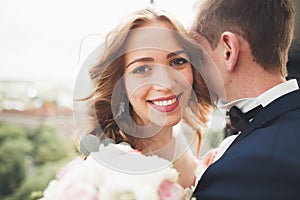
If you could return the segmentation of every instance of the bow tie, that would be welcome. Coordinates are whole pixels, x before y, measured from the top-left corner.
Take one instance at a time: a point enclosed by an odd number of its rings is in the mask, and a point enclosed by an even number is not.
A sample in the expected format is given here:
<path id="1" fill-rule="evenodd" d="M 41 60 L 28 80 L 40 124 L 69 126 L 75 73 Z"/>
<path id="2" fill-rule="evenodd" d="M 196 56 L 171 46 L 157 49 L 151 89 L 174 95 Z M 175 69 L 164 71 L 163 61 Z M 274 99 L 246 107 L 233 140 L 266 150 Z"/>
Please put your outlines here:
<path id="1" fill-rule="evenodd" d="M 234 106 L 227 112 L 226 113 L 227 117 L 229 114 L 229 119 L 226 124 L 226 129 L 229 135 L 234 135 L 239 133 L 239 131 L 243 131 L 246 127 L 251 119 L 263 108 L 263 107 L 260 105 L 245 113 L 241 113 L 243 112 L 238 108 L 235 106 Z"/>

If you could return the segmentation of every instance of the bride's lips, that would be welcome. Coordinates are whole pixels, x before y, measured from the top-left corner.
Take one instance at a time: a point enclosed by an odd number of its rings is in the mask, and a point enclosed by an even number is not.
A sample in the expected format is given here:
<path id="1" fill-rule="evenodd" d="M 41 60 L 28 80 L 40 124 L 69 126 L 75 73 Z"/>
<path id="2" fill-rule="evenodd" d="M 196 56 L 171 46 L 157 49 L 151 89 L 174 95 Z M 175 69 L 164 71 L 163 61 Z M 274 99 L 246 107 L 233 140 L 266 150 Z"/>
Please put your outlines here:
<path id="1" fill-rule="evenodd" d="M 146 101 L 155 109 L 161 112 L 170 112 L 176 109 L 179 104 L 180 96 L 181 98 L 182 93 L 178 94 L 180 95 L 175 95 L 167 97 L 158 98 L 156 99 Z"/>

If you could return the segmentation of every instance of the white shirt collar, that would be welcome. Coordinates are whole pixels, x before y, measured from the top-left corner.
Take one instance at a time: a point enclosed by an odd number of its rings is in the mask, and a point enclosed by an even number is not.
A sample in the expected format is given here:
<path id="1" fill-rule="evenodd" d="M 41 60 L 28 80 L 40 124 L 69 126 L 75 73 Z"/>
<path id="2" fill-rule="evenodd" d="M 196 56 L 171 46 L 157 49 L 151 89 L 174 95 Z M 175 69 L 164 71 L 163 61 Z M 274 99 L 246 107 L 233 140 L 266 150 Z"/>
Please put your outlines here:
<path id="1" fill-rule="evenodd" d="M 292 80 L 287 81 L 276 86 L 268 90 L 259 96 L 258 95 L 257 99 L 263 107 L 267 106 L 269 104 L 273 101 L 284 95 L 297 90 L 299 89 L 299 87 L 296 79 L 292 79 Z"/>
<path id="2" fill-rule="evenodd" d="M 220 106 L 221 110 L 222 108 L 226 108 L 228 111 L 232 106 L 237 106 L 244 113 L 254 108 L 259 105 L 261 105 L 264 107 L 266 106 L 276 99 L 286 94 L 294 91 L 299 89 L 299 87 L 296 79 L 292 79 L 292 80 L 287 81 L 276 86 L 268 90 L 256 98 L 245 98 L 236 100 Z"/>

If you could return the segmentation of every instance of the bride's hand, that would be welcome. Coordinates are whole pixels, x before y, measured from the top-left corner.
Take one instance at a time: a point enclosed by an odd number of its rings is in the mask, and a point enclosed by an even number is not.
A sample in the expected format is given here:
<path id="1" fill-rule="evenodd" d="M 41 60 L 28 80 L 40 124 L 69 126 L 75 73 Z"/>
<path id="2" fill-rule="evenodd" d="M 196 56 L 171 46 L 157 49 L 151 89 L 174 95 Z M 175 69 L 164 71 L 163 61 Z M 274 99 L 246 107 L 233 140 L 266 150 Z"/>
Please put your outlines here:
<path id="1" fill-rule="evenodd" d="M 202 163 L 205 168 L 205 169 L 211 165 L 214 161 L 214 159 L 218 151 L 218 148 L 216 148 L 211 150 L 206 154 L 205 154 L 201 160 L 202 160 Z"/>

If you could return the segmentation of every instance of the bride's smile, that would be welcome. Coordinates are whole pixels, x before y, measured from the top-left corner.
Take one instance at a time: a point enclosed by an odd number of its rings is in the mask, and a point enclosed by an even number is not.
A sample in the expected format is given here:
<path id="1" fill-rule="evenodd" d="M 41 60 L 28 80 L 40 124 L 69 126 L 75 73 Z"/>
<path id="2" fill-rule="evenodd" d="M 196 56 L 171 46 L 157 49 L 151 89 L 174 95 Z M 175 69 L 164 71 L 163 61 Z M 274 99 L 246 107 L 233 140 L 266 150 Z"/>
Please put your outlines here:
<path id="1" fill-rule="evenodd" d="M 150 100 L 146 101 L 155 109 L 161 112 L 171 112 L 176 109 L 179 104 L 180 98 L 182 94 L 181 92 L 179 95 L 175 95 L 167 97 L 163 97 L 152 100 Z"/>

